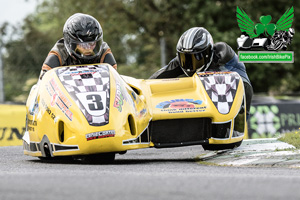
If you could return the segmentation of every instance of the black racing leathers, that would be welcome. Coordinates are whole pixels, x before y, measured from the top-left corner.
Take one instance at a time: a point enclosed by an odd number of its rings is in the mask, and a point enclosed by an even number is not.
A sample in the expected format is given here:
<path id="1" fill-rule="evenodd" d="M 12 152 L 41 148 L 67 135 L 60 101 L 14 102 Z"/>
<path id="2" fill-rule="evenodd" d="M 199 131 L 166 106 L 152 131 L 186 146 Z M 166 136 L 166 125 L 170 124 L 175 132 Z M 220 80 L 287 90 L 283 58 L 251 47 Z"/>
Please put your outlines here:
<path id="1" fill-rule="evenodd" d="M 49 53 L 44 62 L 42 67 L 42 71 L 40 77 L 41 79 L 44 74 L 47 71 L 51 69 L 60 66 L 77 65 L 84 64 L 88 64 L 86 63 L 81 63 L 74 57 L 70 55 L 65 47 L 64 43 L 64 39 L 62 38 L 62 39 L 58 40 L 54 46 Z M 110 48 L 106 42 L 103 42 L 102 50 L 101 51 L 100 56 L 95 59 L 94 63 L 107 63 L 111 65 L 116 69 L 117 69 L 117 64 L 115 59 L 112 53 Z"/>

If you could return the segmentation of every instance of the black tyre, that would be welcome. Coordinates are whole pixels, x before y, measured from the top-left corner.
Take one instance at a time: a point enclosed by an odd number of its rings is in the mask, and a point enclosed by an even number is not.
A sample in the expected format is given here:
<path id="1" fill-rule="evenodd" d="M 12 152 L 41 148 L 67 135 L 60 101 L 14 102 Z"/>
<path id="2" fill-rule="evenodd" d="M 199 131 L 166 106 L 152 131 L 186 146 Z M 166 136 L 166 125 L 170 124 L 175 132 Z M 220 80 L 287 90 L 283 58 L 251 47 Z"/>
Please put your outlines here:
<path id="1" fill-rule="evenodd" d="M 103 153 L 99 154 L 96 154 L 81 156 L 80 159 L 83 163 L 90 164 L 110 164 L 114 162 L 115 158 L 115 153 Z"/>
<path id="2" fill-rule="evenodd" d="M 71 156 L 59 156 L 55 157 L 38 157 L 41 161 L 46 162 L 68 162 L 73 161 L 73 157 Z"/>
<path id="3" fill-rule="evenodd" d="M 236 148 L 240 146 L 243 140 L 240 141 L 235 143 L 227 144 L 214 144 L 202 145 L 203 149 L 206 150 L 212 150 L 210 151 L 219 150 L 232 149 Z"/>

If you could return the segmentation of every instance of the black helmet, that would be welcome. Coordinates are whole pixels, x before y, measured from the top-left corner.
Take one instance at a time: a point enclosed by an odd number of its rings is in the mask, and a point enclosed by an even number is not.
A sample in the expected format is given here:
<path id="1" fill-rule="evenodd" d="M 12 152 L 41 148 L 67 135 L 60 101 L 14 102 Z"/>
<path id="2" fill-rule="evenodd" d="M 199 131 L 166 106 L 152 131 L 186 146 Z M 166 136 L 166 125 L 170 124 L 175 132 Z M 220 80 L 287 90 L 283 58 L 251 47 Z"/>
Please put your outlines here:
<path id="1" fill-rule="evenodd" d="M 96 58 L 99 57 L 100 53 L 102 49 L 103 37 L 103 32 L 101 27 L 98 21 L 93 17 L 89 15 L 80 13 L 77 13 L 68 18 L 68 19 L 65 23 L 63 30 L 64 42 L 66 48 L 68 52 L 71 56 L 76 58 L 81 64 L 89 64 L 95 62 Z"/>
<path id="2" fill-rule="evenodd" d="M 183 33 L 179 40 L 177 44 L 177 53 L 180 63 L 180 65 L 184 72 L 188 76 L 192 76 L 195 72 L 206 71 L 212 61 L 213 55 L 213 40 L 211 35 L 205 28 L 199 27 L 195 27 L 190 29 Z"/>

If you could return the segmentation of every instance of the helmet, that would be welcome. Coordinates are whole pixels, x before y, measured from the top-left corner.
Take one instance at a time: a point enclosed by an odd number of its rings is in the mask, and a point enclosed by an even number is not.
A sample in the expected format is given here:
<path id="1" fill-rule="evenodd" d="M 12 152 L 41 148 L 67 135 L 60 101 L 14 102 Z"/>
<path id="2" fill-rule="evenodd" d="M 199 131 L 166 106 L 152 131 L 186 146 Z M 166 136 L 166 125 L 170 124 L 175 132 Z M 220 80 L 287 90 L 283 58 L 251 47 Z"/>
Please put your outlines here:
<path id="1" fill-rule="evenodd" d="M 187 76 L 192 76 L 195 72 L 206 71 L 212 61 L 213 55 L 213 40 L 211 35 L 205 28 L 199 27 L 195 27 L 190 29 L 183 33 L 178 42 L 176 47 L 178 56 L 180 63 L 181 68 Z"/>
<path id="2" fill-rule="evenodd" d="M 82 64 L 90 64 L 95 62 L 96 58 L 100 56 L 100 53 L 102 49 L 103 37 L 103 32 L 101 27 L 98 21 L 93 17 L 89 15 L 80 13 L 77 13 L 68 18 L 68 19 L 65 23 L 63 30 L 64 44 L 70 56 L 76 59 Z"/>

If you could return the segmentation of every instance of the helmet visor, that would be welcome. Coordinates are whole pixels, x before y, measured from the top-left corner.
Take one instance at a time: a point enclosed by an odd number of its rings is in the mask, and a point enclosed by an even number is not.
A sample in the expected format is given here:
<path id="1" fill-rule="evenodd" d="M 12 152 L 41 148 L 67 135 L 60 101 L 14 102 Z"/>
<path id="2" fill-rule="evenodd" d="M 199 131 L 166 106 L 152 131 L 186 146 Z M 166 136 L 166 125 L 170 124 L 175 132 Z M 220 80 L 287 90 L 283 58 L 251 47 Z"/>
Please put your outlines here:
<path id="1" fill-rule="evenodd" d="M 94 50 L 96 46 L 96 42 L 86 42 L 84 43 L 78 43 L 75 50 L 76 53 L 82 54 L 86 56 L 95 55 L 95 54 Z"/>
<path id="2" fill-rule="evenodd" d="M 178 56 L 179 58 L 180 64 L 183 70 L 188 76 L 192 76 L 196 71 L 201 71 L 207 64 L 210 60 L 211 54 L 212 53 L 210 48 L 208 48 L 202 52 L 194 53 L 188 53 L 178 52 Z"/>
<path id="3" fill-rule="evenodd" d="M 99 40 L 84 42 L 72 42 L 71 44 L 71 48 L 74 54 L 75 53 L 78 57 L 82 58 L 86 58 L 93 57 L 100 53 L 102 44 L 102 40 L 100 38 Z"/>

